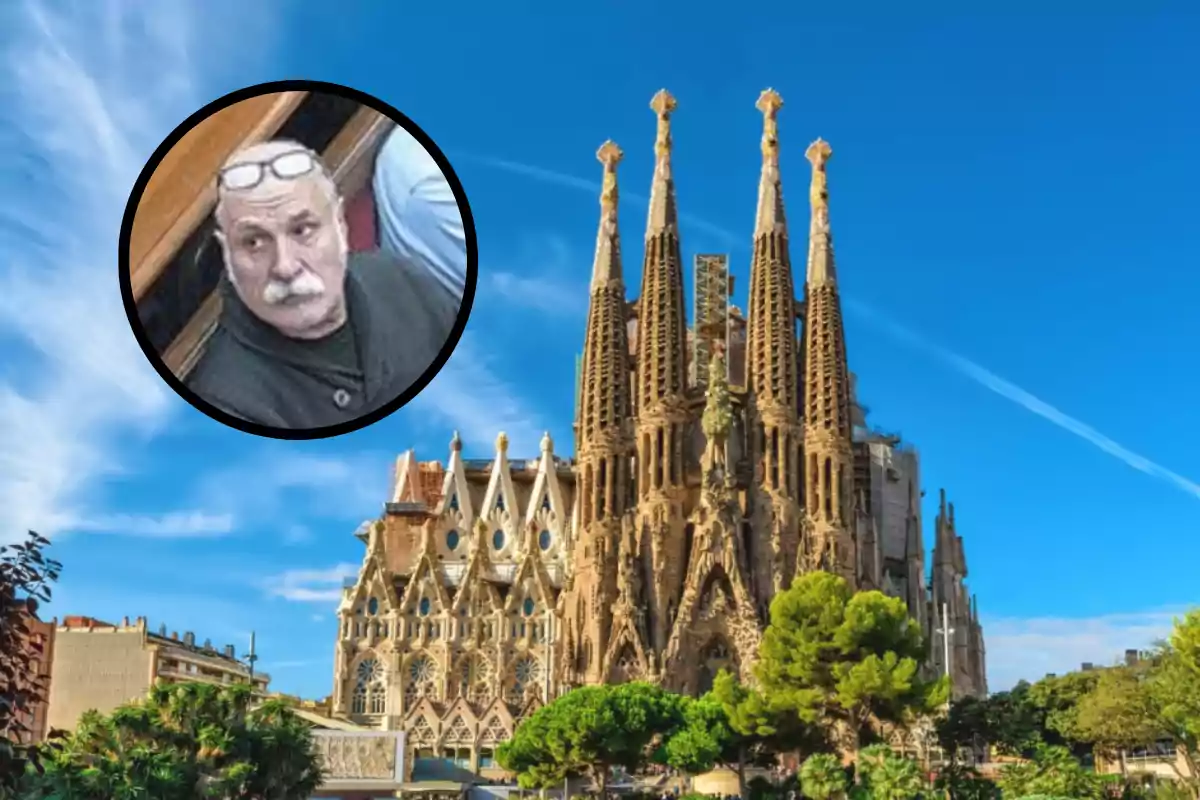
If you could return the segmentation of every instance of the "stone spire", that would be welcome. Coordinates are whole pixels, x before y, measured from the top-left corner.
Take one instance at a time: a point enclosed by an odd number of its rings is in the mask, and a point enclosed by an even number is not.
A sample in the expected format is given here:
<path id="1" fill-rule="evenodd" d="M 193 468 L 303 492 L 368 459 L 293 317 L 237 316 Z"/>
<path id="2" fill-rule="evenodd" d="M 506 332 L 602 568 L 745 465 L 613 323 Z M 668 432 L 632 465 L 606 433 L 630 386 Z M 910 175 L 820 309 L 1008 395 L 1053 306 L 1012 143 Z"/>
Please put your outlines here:
<path id="1" fill-rule="evenodd" d="M 591 288 L 594 295 L 597 288 L 611 281 L 622 282 L 621 257 L 617 210 L 618 204 L 617 166 L 623 157 L 623 151 L 611 140 L 604 143 L 597 152 L 597 157 L 604 166 L 600 203 L 601 207 L 601 217 L 594 261 Z"/>
<path id="2" fill-rule="evenodd" d="M 616 598 L 615 553 L 621 529 L 621 519 L 631 503 L 630 456 L 633 450 L 629 427 L 632 410 L 627 322 L 627 301 L 623 282 L 617 221 L 617 166 L 623 155 L 619 147 L 610 141 L 601 146 L 596 156 L 604 166 L 600 225 L 594 264 L 581 373 L 579 416 L 577 423 L 577 530 L 573 550 L 573 570 L 567 590 L 567 624 L 575 633 L 572 652 L 564 653 L 573 672 L 589 683 L 600 680 L 599 669 L 611 626 L 611 607 Z"/>
<path id="3" fill-rule="evenodd" d="M 666 231 L 677 232 L 677 208 L 671 166 L 671 154 L 672 142 L 670 128 L 670 118 L 677 105 L 675 98 L 663 88 L 652 99 L 650 106 L 657 116 L 657 129 L 655 145 L 655 166 L 650 197 L 647 227 L 647 236 Z"/>
<path id="4" fill-rule="evenodd" d="M 799 374 L 795 290 L 792 275 L 779 162 L 778 113 L 784 103 L 779 94 L 770 88 L 762 93 L 756 105 L 763 115 L 762 164 L 751 262 L 747 354 L 747 384 L 750 394 L 750 449 L 754 466 L 755 540 L 752 551 L 755 594 L 763 608 L 774 593 L 788 587 L 796 564 L 800 541 L 799 518 L 802 495 L 801 422 L 799 411 Z"/>
<path id="5" fill-rule="evenodd" d="M 852 417 L 850 376 L 848 371 L 843 323 L 834 269 L 829 223 L 826 166 L 833 150 L 820 138 L 809 147 L 806 154 L 812 165 L 810 247 L 807 273 L 804 329 L 805 445 L 809 486 L 806 504 L 810 539 L 808 550 L 815 564 L 840 573 L 854 562 Z"/>
<path id="6" fill-rule="evenodd" d="M 686 568 L 685 519 L 686 486 L 685 437 L 688 429 L 686 320 L 683 286 L 683 275 L 674 186 L 671 170 L 671 117 L 678 103 L 665 89 L 654 95 L 650 105 L 656 116 L 655 165 L 647 227 L 641 289 L 638 305 L 636 372 L 636 417 L 635 438 L 638 464 L 636 529 L 647 533 L 647 540 L 640 543 L 651 578 L 644 584 L 649 610 L 647 629 L 652 650 L 661 651 L 669 634 L 668 625 L 677 607 Z"/>

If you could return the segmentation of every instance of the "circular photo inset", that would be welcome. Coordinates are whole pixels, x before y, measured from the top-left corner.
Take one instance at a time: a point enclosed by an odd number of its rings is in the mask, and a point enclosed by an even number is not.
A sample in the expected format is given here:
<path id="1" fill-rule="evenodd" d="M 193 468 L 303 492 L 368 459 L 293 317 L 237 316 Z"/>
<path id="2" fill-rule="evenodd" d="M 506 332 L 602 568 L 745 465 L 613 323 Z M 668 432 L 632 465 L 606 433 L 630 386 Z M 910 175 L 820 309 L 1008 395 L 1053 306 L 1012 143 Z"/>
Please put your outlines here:
<path id="1" fill-rule="evenodd" d="M 127 316 L 143 351 L 165 381 L 188 402 L 212 418 L 241 431 L 281 439 L 318 439 L 358 430 L 396 411 L 423 390 L 452 355 L 470 314 L 477 282 L 477 249 L 474 225 L 464 190 L 444 154 L 415 123 L 384 102 L 356 90 L 316 81 L 283 81 L 254 86 L 220 98 L 186 119 L 158 148 L 143 169 L 129 198 L 120 235 L 119 276 Z"/>

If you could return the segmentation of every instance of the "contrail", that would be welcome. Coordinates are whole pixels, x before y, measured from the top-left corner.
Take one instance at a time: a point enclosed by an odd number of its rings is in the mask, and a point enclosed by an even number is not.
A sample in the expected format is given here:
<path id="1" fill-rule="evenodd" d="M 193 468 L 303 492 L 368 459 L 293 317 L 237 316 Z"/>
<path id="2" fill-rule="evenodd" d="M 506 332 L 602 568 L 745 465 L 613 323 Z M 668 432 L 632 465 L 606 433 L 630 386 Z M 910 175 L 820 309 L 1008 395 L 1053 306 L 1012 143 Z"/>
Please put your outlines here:
<path id="1" fill-rule="evenodd" d="M 1200 485 L 1169 469 L 1127 448 L 1085 423 L 1065 413 L 1027 391 L 974 362 L 926 339 L 913 331 L 883 316 L 868 306 L 848 298 L 843 298 L 844 305 L 897 340 L 933 356 L 957 372 L 982 386 L 1091 444 L 1102 451 L 1120 460 L 1132 468 L 1173 485 L 1196 498 L 1200 498 Z"/>
<path id="2" fill-rule="evenodd" d="M 601 190 L 600 184 L 586 179 L 536 166 L 493 157 L 456 152 L 455 157 L 485 166 L 519 175 L 543 182 L 552 184 L 598 196 Z M 721 240 L 727 246 L 734 247 L 743 246 L 750 236 L 741 236 L 724 227 L 681 211 L 678 216 L 681 223 Z M 627 192 L 622 188 L 621 198 L 647 207 L 649 202 L 647 197 Z"/>
<path id="3" fill-rule="evenodd" d="M 907 328 L 885 317 L 867 305 L 843 296 L 842 301 L 845 306 L 899 341 L 933 356 L 957 372 L 996 394 L 1080 438 L 1135 469 L 1172 485 L 1196 498 L 1200 498 L 1200 485 L 1169 469 L 1127 448 L 1095 429 L 1063 412 L 1029 392 L 970 360 L 928 340 Z M 600 185 L 579 177 L 505 159 L 461 153 L 455 155 L 477 163 L 544 182 L 594 194 L 600 191 Z M 699 230 L 704 230 L 730 243 L 740 241 L 741 237 L 721 226 L 699 218 L 681 213 L 680 220 Z M 646 198 L 622 192 L 623 197 L 645 205 L 649 202 Z"/>

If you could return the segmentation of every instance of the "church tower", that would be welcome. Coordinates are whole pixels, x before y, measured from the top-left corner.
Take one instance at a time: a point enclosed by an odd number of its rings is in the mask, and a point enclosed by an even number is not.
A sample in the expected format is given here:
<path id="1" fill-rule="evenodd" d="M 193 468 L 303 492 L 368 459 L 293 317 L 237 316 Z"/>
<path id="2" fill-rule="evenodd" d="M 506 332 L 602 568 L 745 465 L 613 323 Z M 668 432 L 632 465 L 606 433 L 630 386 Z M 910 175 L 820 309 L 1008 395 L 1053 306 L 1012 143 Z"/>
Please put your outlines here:
<path id="1" fill-rule="evenodd" d="M 807 491 L 804 546 L 799 565 L 800 570 L 827 569 L 855 583 L 856 545 L 853 533 L 854 513 L 851 389 L 829 218 L 827 164 L 832 152 L 828 143 L 818 138 L 805 153 L 813 168 L 810 195 L 811 214 L 806 287 L 804 334 L 805 450 Z"/>
<path id="2" fill-rule="evenodd" d="M 573 635 L 563 668 L 575 683 L 595 683 L 603 680 L 602 667 L 612 625 L 612 608 L 618 594 L 616 566 L 623 519 L 633 500 L 630 376 L 626 295 L 623 281 L 617 209 L 618 197 L 616 169 L 623 152 L 612 141 L 603 144 L 596 155 L 604 166 L 601 200 L 601 216 L 592 277 L 581 376 L 577 441 L 577 531 L 573 541 L 572 569 L 560 602 L 565 627 Z"/>
<path id="3" fill-rule="evenodd" d="M 763 113 L 762 160 L 750 279 L 747 361 L 748 415 L 753 476 L 750 494 L 752 514 L 750 554 L 754 591 L 762 614 L 775 593 L 789 586 L 796 566 L 800 538 L 802 429 L 799 411 L 800 382 L 796 328 L 796 304 L 779 162 L 777 115 L 784 102 L 778 93 L 768 88 L 760 97 L 756 106 Z"/>
<path id="4" fill-rule="evenodd" d="M 663 89 L 652 98 L 651 107 L 657 117 L 654 172 L 651 187 L 637 325 L 636 386 L 637 509 L 635 527 L 647 573 L 646 598 L 649 612 L 648 643 L 651 653 L 664 650 L 673 620 L 677 613 L 687 561 L 684 505 L 686 497 L 685 439 L 688 431 L 686 340 L 687 330 L 675 188 L 672 174 L 670 118 L 676 107 L 676 99 Z"/>

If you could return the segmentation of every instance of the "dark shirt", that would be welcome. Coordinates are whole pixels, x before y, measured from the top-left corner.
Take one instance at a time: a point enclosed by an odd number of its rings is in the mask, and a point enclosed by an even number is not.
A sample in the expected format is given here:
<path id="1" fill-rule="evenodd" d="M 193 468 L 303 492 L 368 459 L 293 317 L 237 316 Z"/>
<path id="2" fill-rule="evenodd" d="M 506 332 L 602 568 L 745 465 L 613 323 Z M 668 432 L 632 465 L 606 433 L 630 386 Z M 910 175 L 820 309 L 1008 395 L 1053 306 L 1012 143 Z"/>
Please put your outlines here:
<path id="1" fill-rule="evenodd" d="M 350 254 L 345 289 L 348 320 L 339 330 L 320 340 L 293 340 L 254 316 L 226 280 L 222 282 L 222 316 L 205 352 L 186 381 L 191 391 L 218 408 L 244 420 L 282 429 L 314 429 L 354 420 L 396 399 L 426 371 L 449 339 L 461 302 L 425 270 L 379 252 Z"/>

